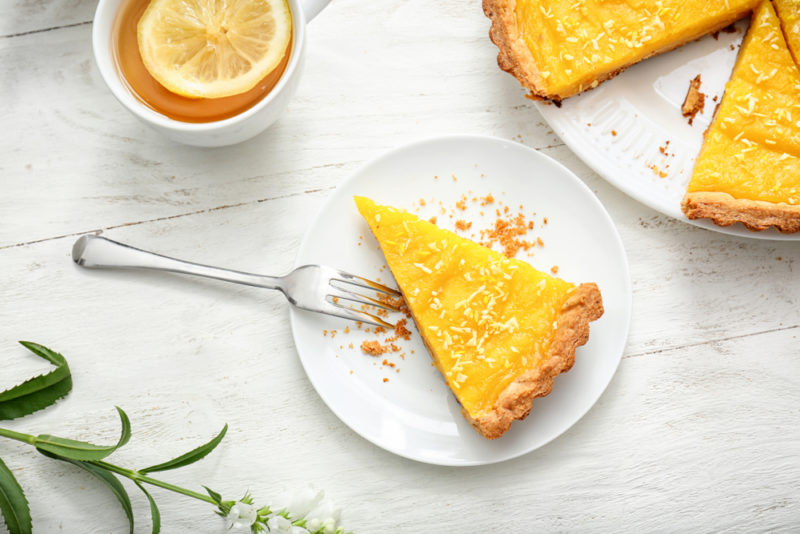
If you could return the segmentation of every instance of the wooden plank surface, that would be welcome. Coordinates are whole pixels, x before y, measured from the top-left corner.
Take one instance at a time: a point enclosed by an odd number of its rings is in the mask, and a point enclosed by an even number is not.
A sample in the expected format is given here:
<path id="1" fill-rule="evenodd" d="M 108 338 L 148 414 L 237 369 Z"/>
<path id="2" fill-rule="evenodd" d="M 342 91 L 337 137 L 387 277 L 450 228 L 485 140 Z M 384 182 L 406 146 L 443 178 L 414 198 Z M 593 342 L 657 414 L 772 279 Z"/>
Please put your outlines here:
<path id="1" fill-rule="evenodd" d="M 14 1 L 0 4 L 0 150 L 0 273 L 0 390 L 44 368 L 15 343 L 26 338 L 55 347 L 70 359 L 76 386 L 67 401 L 4 427 L 110 441 L 117 431 L 116 404 L 131 415 L 135 437 L 115 458 L 119 464 L 146 466 L 193 447 L 230 423 L 229 435 L 218 451 L 193 467 L 163 477 L 194 488 L 204 483 L 232 498 L 249 489 L 261 501 L 312 481 L 345 508 L 346 525 L 357 532 L 556 531 L 797 531 L 800 526 L 800 463 L 796 446 L 800 435 L 800 245 L 742 239 L 693 228 L 636 203 L 604 182 L 556 139 L 514 81 L 495 67 L 495 50 L 486 37 L 488 24 L 475 1 L 336 0 L 310 26 L 305 79 L 286 113 L 272 129 L 240 146 L 205 151 L 164 142 L 126 113 L 105 88 L 92 62 L 90 39 L 94 1 Z M 461 132 L 487 134 L 521 141 L 564 163 L 590 186 L 610 212 L 626 245 L 634 284 L 634 313 L 628 345 L 616 377 L 594 408 L 565 435 L 532 454 L 494 466 L 454 469 L 423 465 L 382 451 L 350 431 L 320 400 L 300 366 L 288 326 L 287 304 L 280 294 L 166 275 L 81 271 L 69 261 L 75 235 L 90 231 L 186 259 L 276 274 L 290 269 L 309 214 L 317 212 L 333 188 L 364 162 L 397 145 L 430 136 Z M 69 466 L 55 464 L 15 443 L 0 440 L 0 454 L 27 490 L 38 532 L 124 532 L 126 519 L 110 495 Z M 208 506 L 156 490 L 166 532 L 219 532 L 222 526 Z M 149 532 L 146 501 L 132 489 L 140 532 Z"/>
<path id="2" fill-rule="evenodd" d="M 7 0 L 0 5 L 0 39 L 6 39 L 31 34 L 48 32 L 81 25 L 88 26 L 91 22 L 97 2 L 90 0 Z"/>

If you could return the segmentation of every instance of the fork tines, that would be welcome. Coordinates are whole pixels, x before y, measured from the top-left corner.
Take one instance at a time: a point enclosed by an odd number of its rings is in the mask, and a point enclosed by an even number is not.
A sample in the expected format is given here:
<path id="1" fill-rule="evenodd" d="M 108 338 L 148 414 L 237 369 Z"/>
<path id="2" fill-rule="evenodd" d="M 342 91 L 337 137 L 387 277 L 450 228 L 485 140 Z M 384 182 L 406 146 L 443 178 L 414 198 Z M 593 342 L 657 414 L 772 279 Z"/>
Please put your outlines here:
<path id="1" fill-rule="evenodd" d="M 353 314 L 352 318 L 358 321 L 375 324 L 393 329 L 394 325 L 374 314 L 366 311 L 365 307 L 370 306 L 392 311 L 400 311 L 404 306 L 401 292 L 395 289 L 365 278 L 342 271 L 337 270 L 335 276 L 330 279 L 328 299 L 330 303 L 349 315 Z M 371 290 L 376 293 L 377 298 L 365 294 L 348 288 L 348 286 Z M 361 305 L 361 310 L 345 304 L 352 303 Z M 380 294 L 389 297 L 381 299 Z"/>

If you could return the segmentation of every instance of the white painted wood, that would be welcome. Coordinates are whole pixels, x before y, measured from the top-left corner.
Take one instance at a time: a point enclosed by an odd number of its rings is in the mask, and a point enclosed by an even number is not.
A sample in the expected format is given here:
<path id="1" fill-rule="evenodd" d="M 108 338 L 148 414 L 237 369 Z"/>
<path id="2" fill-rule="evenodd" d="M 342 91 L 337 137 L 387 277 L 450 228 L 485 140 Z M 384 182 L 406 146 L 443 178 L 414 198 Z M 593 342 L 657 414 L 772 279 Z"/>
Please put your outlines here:
<path id="1" fill-rule="evenodd" d="M 479 10 L 466 12 L 462 5 L 452 30 L 413 20 L 413 13 L 426 9 L 423 4 L 402 3 L 392 11 L 406 13 L 421 41 L 412 40 L 398 12 L 384 23 L 382 3 L 334 1 L 310 25 L 306 69 L 301 85 L 285 116 L 270 130 L 243 145 L 212 150 L 184 147 L 164 140 L 133 119 L 104 86 L 91 58 L 90 26 L 82 26 L 0 40 L 0 80 L 15 80 L 0 100 L 0 113 L 13 128 L 0 129 L 0 145 L 8 147 L 9 157 L 0 163 L 6 195 L 0 197 L 0 211 L 6 219 L 0 227 L 0 246 L 178 214 L 335 185 L 361 163 L 394 146 L 428 136 L 457 132 L 481 133 L 507 137 L 520 136 L 534 147 L 560 144 L 522 94 L 515 81 L 495 68 L 494 50 L 484 42 L 488 26 Z M 36 209 L 45 201 L 51 213 L 45 222 Z M 447 17 L 447 4 L 438 5 L 440 21 Z M 369 43 L 386 43 L 377 49 Z M 466 45 L 473 53 L 462 54 Z M 364 25 L 364 19 L 378 24 Z"/>
<path id="2" fill-rule="evenodd" d="M 134 439 L 113 458 L 119 464 L 142 467 L 194 447 L 229 422 L 230 433 L 217 452 L 191 468 L 163 474 L 162 478 L 196 488 L 205 483 L 233 499 L 248 489 L 261 503 L 311 480 L 346 508 L 346 525 L 357 532 L 556 531 L 797 531 L 800 526 L 800 466 L 796 444 L 800 438 L 800 245 L 739 239 L 690 227 L 635 203 L 597 177 L 551 134 L 513 79 L 498 70 L 478 1 L 335 0 L 311 25 L 305 78 L 287 114 L 268 132 L 240 146 L 214 150 L 191 149 L 162 141 L 130 118 L 105 89 L 91 62 L 90 24 L 49 29 L 89 20 L 94 2 L 33 0 L 0 4 L 0 35 L 34 32 L 0 39 L 0 185 L 0 390 L 44 369 L 15 340 L 32 339 L 65 353 L 73 370 L 75 390 L 55 407 L 0 426 L 110 442 L 118 432 L 114 404 L 124 407 L 133 420 Z M 340 181 L 366 160 L 397 145 L 427 136 L 455 132 L 482 133 L 521 140 L 567 165 L 596 192 L 618 226 L 628 252 L 634 284 L 634 317 L 626 354 L 611 385 L 595 407 L 565 435 L 536 452 L 500 465 L 463 469 L 433 467 L 395 457 L 356 436 L 321 403 L 298 362 L 287 324 L 287 305 L 280 294 L 169 275 L 80 271 L 68 256 L 75 234 L 104 228 L 104 235 L 179 257 L 243 269 L 281 272 L 290 268 L 307 219 Z M 124 533 L 127 523 L 113 498 L 84 475 L 9 441 L 0 440 L 0 456 L 14 470 L 30 499 L 37 532 Z M 164 533 L 220 532 L 222 524 L 206 505 L 154 489 L 162 511 Z M 146 501 L 132 489 L 139 533 L 149 532 Z"/>
<path id="3" fill-rule="evenodd" d="M 90 23 L 97 3 L 96 0 L 6 0 L 0 6 L 0 39 L 13 36 L 29 33 L 50 31 L 55 28 Z"/>

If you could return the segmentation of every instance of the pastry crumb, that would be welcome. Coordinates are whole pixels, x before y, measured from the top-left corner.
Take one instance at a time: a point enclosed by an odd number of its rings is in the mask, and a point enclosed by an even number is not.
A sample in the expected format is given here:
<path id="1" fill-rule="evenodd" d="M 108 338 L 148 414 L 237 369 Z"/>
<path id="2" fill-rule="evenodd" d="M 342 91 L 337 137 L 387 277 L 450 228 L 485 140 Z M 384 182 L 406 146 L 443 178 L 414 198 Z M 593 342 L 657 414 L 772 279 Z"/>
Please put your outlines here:
<path id="1" fill-rule="evenodd" d="M 480 244 L 490 248 L 497 242 L 503 249 L 503 252 L 506 257 L 511 258 L 515 257 L 520 250 L 528 251 L 534 246 L 535 242 L 529 241 L 522 238 L 531 229 L 529 224 L 522 213 L 516 215 L 507 219 L 500 217 L 498 212 L 498 217 L 495 221 L 494 225 L 490 230 L 481 230 L 481 240 Z"/>
<path id="2" fill-rule="evenodd" d="M 411 336 L 411 331 L 407 329 L 405 325 L 407 324 L 407 319 L 401 319 L 395 326 L 394 331 L 397 337 L 407 340 L 409 340 Z"/>
<path id="3" fill-rule="evenodd" d="M 706 94 L 700 92 L 701 80 L 701 76 L 699 73 L 694 79 L 690 81 L 688 92 L 682 105 L 681 110 L 684 117 L 688 117 L 688 122 L 691 126 L 696 115 L 697 114 L 702 112 L 704 108 Z"/>
<path id="4" fill-rule="evenodd" d="M 381 344 L 377 341 L 373 340 L 371 341 L 363 341 L 361 345 L 361 350 L 365 353 L 372 356 L 378 356 L 383 354 L 389 349 Z"/>
<path id="5" fill-rule="evenodd" d="M 653 164 L 648 164 L 647 167 L 655 174 L 661 178 L 664 178 L 668 176 L 668 173 L 663 170 L 660 169 L 657 165 Z"/>

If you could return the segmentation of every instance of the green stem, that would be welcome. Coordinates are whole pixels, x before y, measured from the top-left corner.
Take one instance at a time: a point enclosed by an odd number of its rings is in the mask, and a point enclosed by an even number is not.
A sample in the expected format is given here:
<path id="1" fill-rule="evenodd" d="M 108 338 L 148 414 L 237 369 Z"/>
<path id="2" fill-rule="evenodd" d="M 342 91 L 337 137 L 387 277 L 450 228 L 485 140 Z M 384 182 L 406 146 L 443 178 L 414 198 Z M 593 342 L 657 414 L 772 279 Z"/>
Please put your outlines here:
<path id="1" fill-rule="evenodd" d="M 2 436 L 19 441 L 33 445 L 35 444 L 36 437 L 32 435 L 21 433 L 6 429 L 0 428 L 0 436 Z"/>
<path id="2" fill-rule="evenodd" d="M 210 496 L 171 484 L 148 476 L 137 471 L 118 466 L 102 461 L 88 461 L 93 465 L 124 476 L 132 480 L 153 485 L 165 489 L 216 505 L 217 504 Z M 31 435 L 14 431 L 8 429 L 0 428 L 0 436 L 5 437 L 33 445 L 35 446 L 36 440 L 36 436 Z"/>
<path id="3" fill-rule="evenodd" d="M 99 467 L 126 477 L 134 481 L 150 484 L 165 489 L 216 505 L 217 504 L 210 496 L 174 485 L 148 476 L 137 471 L 118 466 L 102 461 L 90 461 L 90 463 Z"/>

